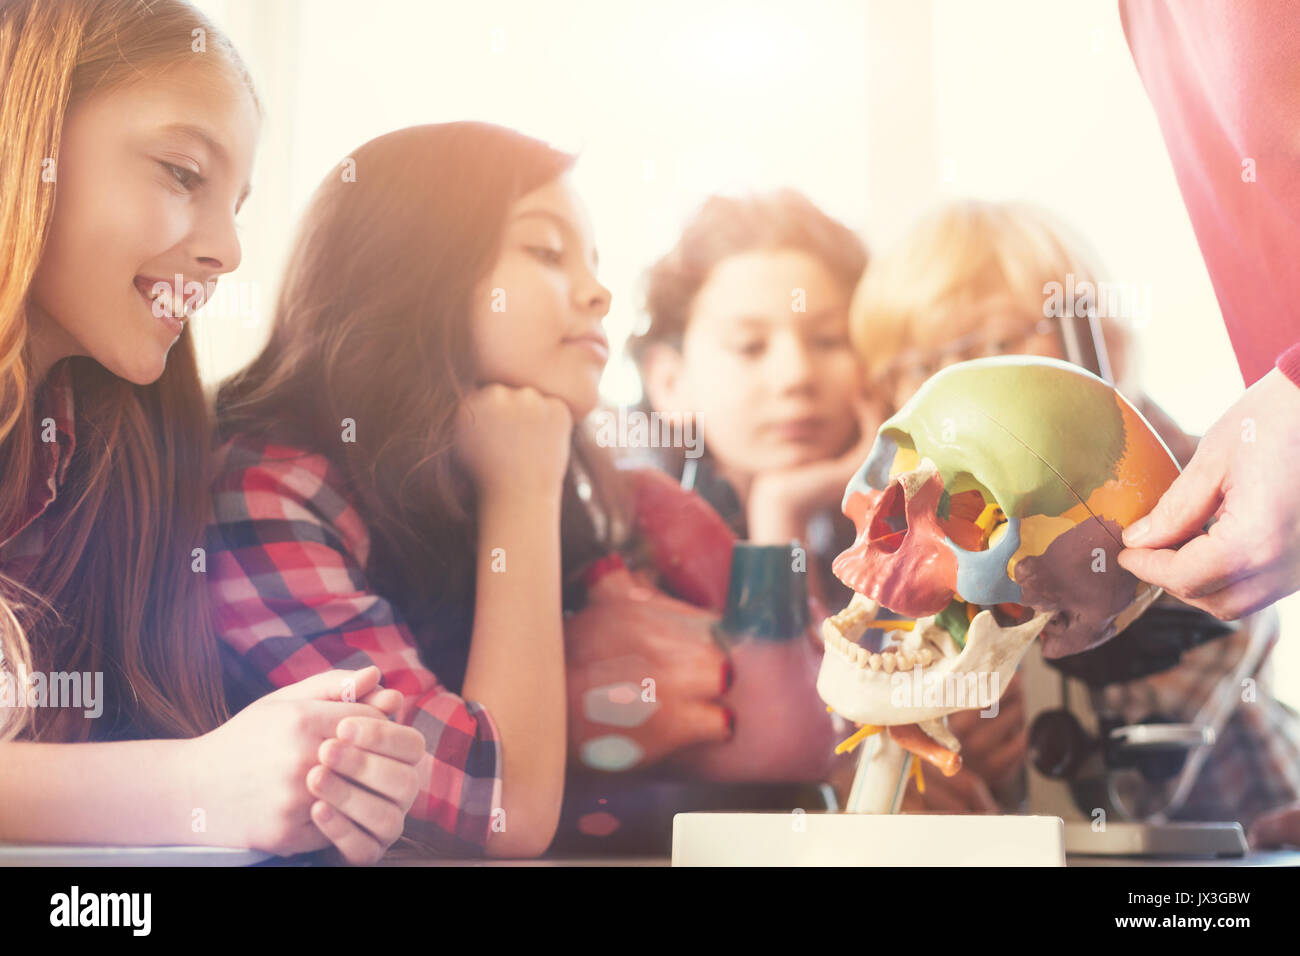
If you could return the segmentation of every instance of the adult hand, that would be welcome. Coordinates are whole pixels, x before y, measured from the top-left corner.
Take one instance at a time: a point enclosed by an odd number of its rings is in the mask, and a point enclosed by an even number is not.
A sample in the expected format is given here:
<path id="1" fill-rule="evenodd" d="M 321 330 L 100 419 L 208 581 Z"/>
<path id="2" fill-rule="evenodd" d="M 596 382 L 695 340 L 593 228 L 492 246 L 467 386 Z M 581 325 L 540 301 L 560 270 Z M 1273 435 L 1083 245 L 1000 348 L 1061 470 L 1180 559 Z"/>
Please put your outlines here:
<path id="1" fill-rule="evenodd" d="M 1300 588 L 1300 454 L 1300 389 L 1275 368 L 1250 388 L 1203 437 L 1187 469 L 1170 486 L 1150 514 L 1125 530 L 1118 563 L 1140 579 L 1161 587 L 1178 598 L 1223 620 L 1237 619 L 1265 607 Z M 1217 518 L 1207 532 L 1201 529 L 1211 517 Z"/>

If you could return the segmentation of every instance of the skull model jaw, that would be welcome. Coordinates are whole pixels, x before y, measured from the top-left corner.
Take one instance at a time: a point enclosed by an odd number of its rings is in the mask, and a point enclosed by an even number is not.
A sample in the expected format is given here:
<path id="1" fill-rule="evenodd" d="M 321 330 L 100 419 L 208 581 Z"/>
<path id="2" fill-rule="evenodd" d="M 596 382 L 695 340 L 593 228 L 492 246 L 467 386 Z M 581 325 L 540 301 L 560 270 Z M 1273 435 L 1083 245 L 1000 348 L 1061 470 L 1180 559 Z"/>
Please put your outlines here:
<path id="1" fill-rule="evenodd" d="M 833 710 L 855 723 L 882 726 L 930 722 L 959 710 L 990 707 L 1011 679 L 1025 651 L 1052 617 L 1052 612 L 1042 612 L 1012 627 L 999 624 L 990 610 L 981 610 L 970 622 L 964 648 L 959 649 L 949 632 L 930 617 L 924 618 L 897 644 L 879 655 L 866 651 L 858 642 L 878 608 L 876 602 L 858 595 L 846 610 L 823 622 L 824 654 L 817 685 L 819 695 Z"/>

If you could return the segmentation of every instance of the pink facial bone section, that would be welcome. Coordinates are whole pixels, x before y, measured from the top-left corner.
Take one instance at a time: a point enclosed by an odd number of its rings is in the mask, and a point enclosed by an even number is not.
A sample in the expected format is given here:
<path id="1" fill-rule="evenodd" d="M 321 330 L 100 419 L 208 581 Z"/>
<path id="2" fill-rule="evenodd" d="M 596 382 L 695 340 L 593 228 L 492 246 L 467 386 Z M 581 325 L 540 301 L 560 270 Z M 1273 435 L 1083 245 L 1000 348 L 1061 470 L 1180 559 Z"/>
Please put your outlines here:
<path id="1" fill-rule="evenodd" d="M 852 491 L 845 505 L 845 514 L 854 520 L 858 535 L 854 545 L 835 558 L 832 570 L 846 585 L 895 612 L 917 618 L 939 613 L 954 597 L 957 575 L 957 558 L 945 542 L 945 533 L 938 523 L 938 504 L 944 488 L 939 472 L 927 460 L 922 467 L 896 477 L 882 490 Z"/>

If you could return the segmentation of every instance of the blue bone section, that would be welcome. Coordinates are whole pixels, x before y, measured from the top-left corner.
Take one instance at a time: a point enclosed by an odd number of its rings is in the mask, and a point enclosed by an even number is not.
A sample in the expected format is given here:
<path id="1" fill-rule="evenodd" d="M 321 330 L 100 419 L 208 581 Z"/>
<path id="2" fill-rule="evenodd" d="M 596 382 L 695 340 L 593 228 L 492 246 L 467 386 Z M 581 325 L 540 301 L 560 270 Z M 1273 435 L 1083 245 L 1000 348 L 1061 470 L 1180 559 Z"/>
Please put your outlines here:
<path id="1" fill-rule="evenodd" d="M 1007 572 L 1007 564 L 1020 545 L 1020 518 L 1010 518 L 1007 523 L 1007 530 L 997 545 L 986 550 L 975 552 L 965 550 L 945 536 L 945 542 L 958 560 L 956 593 L 969 604 L 990 605 L 1001 603 L 1022 603 L 1022 591 L 1019 584 L 1011 580 Z"/>
<path id="2" fill-rule="evenodd" d="M 879 436 L 866 460 L 847 485 L 841 504 L 841 512 L 845 511 L 853 493 L 866 493 L 870 490 L 883 490 L 888 484 L 890 477 L 889 472 L 899 447 L 895 440 L 886 436 Z"/>

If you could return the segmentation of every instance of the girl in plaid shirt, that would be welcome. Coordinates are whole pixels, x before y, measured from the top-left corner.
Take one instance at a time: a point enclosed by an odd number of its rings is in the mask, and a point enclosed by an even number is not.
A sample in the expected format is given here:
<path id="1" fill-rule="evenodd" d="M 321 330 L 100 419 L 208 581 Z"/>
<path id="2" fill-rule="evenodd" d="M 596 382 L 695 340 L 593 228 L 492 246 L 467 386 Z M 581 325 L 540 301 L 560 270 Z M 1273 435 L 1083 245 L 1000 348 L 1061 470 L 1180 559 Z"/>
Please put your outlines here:
<path id="1" fill-rule="evenodd" d="M 669 665 L 688 707 L 661 707 L 656 719 L 623 733 L 648 762 L 685 742 L 727 739 L 731 720 L 712 700 L 724 687 L 727 661 L 707 636 L 712 615 L 690 603 L 721 606 L 733 538 L 716 515 L 667 479 L 617 477 L 576 426 L 595 408 L 608 349 L 602 326 L 611 295 L 596 279 L 596 251 L 589 222 L 566 174 L 575 159 L 508 129 L 477 123 L 453 123 L 401 129 L 366 143 L 320 186 L 306 214 L 282 286 L 269 342 L 250 366 L 223 384 L 217 398 L 220 446 L 208 575 L 234 706 L 325 669 L 376 666 L 405 699 L 397 719 L 420 730 L 426 744 L 406 836 L 422 848 L 443 854 L 529 856 L 545 851 L 557 829 L 568 763 L 582 750 L 581 720 L 565 720 L 580 655 L 566 657 L 565 610 L 578 610 L 594 580 L 641 611 L 638 621 L 663 612 L 699 638 Z M 660 538 L 651 555 L 680 599 L 631 588 L 612 553 L 653 510 L 657 522 L 688 519 L 691 540 Z"/>

